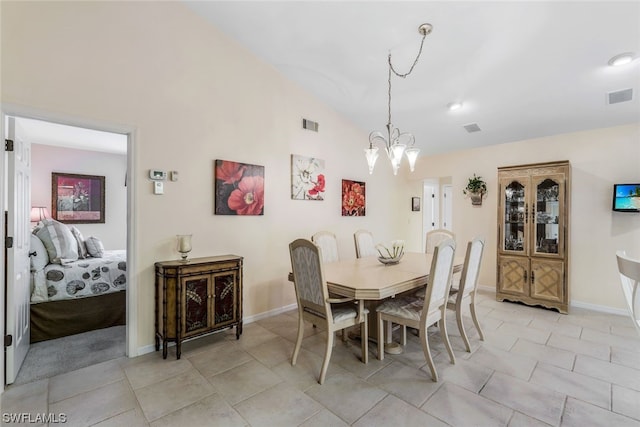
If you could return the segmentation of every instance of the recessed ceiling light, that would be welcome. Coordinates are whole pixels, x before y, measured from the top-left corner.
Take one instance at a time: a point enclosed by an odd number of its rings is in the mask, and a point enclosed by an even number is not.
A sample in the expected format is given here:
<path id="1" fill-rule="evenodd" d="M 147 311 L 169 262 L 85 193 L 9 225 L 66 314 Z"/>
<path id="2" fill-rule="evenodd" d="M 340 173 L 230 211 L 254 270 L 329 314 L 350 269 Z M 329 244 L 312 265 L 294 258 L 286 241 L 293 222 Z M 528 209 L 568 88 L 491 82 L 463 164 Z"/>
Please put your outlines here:
<path id="1" fill-rule="evenodd" d="M 630 52 L 626 52 L 626 53 L 619 54 L 611 58 L 607 63 L 611 66 L 620 66 L 625 65 L 631 63 L 634 59 L 634 54 Z"/>
<path id="2" fill-rule="evenodd" d="M 452 102 L 447 105 L 447 106 L 450 111 L 454 111 L 459 109 L 463 107 L 461 106 L 464 105 L 460 102 Z"/>

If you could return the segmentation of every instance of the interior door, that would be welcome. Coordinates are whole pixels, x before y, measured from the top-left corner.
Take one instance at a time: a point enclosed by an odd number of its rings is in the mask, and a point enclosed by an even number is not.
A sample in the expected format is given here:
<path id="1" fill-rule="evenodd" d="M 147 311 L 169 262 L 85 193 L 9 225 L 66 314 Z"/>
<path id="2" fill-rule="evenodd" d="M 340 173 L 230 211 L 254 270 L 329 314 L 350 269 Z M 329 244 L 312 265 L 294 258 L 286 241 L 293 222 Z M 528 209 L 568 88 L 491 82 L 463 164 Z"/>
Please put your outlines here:
<path id="1" fill-rule="evenodd" d="M 452 185 L 448 184 L 442 186 L 443 196 L 442 217 L 443 219 L 441 228 L 453 231 L 452 226 L 452 204 L 453 200 Z"/>
<path id="2" fill-rule="evenodd" d="M 433 183 L 425 181 L 423 184 L 423 219 L 422 242 L 422 248 L 425 248 L 426 242 L 426 233 L 439 227 L 439 219 L 438 215 L 439 205 L 438 188 L 437 183 Z"/>
<path id="3" fill-rule="evenodd" d="M 7 195 L 7 237 L 13 238 L 12 247 L 7 249 L 7 266 L 5 335 L 12 335 L 12 342 L 5 349 L 6 376 L 5 380 L 7 384 L 13 383 L 28 351 L 30 340 L 30 321 L 29 317 L 30 299 L 30 261 L 29 257 L 30 237 L 30 204 L 31 184 L 30 180 L 31 158 L 31 144 L 22 137 L 19 127 L 13 117 L 8 117 L 7 139 L 13 142 L 13 151 L 7 151 L 8 158 Z"/>

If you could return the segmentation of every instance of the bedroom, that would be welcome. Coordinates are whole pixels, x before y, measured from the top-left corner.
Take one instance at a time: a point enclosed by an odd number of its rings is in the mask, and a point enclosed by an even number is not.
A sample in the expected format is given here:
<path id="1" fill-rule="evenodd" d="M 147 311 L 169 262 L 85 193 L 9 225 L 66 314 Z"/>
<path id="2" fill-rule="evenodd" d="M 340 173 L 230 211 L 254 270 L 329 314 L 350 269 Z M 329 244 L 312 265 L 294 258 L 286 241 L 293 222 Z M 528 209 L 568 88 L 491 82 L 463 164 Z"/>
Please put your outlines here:
<path id="1" fill-rule="evenodd" d="M 92 243 L 100 242 L 105 250 L 102 257 L 84 257 L 78 245 L 79 260 L 64 265 L 50 264 L 43 268 L 48 262 L 47 249 L 39 245 L 40 251 L 30 247 L 31 271 L 40 292 L 31 292 L 31 346 L 16 381 L 44 377 L 81 365 L 85 366 L 110 355 L 124 355 L 125 327 L 111 325 L 123 325 L 125 318 L 125 292 L 116 292 L 126 287 L 126 189 L 125 185 L 127 156 L 126 136 L 28 119 L 16 118 L 31 146 L 31 206 L 35 208 L 45 207 L 48 219 L 55 215 L 52 202 L 55 192 L 52 186 L 52 173 L 73 174 L 104 178 L 104 223 L 75 222 L 66 224 L 65 228 L 75 227 L 81 240 Z M 64 361 L 52 366 L 51 350 L 66 348 Z M 119 287 L 111 286 L 107 291 L 117 291 L 103 294 L 102 282 L 118 283 Z M 87 354 L 98 347 L 103 355 Z M 34 228 L 39 224 L 32 219 L 30 226 Z M 76 281 L 72 275 L 76 268 L 78 272 Z M 89 310 L 93 315 L 80 314 Z M 70 291 L 69 284 L 73 282 L 75 286 Z M 95 294 L 98 298 L 83 298 Z"/>

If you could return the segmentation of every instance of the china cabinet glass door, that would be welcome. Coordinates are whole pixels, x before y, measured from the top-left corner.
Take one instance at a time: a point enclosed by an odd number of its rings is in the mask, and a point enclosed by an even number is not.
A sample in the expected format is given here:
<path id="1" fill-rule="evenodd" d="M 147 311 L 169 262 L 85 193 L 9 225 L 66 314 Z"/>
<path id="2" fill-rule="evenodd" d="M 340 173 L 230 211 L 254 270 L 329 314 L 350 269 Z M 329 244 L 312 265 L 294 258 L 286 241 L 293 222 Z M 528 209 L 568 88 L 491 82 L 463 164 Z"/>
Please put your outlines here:
<path id="1" fill-rule="evenodd" d="M 502 220 L 502 228 L 501 247 L 503 251 L 522 254 L 528 254 L 528 241 L 529 237 L 528 222 L 528 212 L 529 206 L 527 200 L 527 187 L 528 179 L 510 178 L 501 182 L 502 194 L 503 200 L 501 216 Z"/>
<path id="2" fill-rule="evenodd" d="M 532 182 L 535 189 L 535 201 L 532 221 L 535 227 L 533 233 L 535 234 L 532 248 L 535 255 L 558 256 L 562 256 L 563 240 L 563 205 L 560 201 L 564 199 L 564 175 L 549 175 L 542 177 L 533 177 Z"/>

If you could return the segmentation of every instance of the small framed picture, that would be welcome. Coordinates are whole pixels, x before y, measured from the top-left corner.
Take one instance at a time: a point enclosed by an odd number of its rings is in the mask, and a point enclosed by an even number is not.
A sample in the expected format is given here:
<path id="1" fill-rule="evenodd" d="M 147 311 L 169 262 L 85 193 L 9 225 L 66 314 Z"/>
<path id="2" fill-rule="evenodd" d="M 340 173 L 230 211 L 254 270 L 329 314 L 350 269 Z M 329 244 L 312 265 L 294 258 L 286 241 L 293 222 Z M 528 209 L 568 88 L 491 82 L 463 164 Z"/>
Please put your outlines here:
<path id="1" fill-rule="evenodd" d="M 420 211 L 420 197 L 412 197 L 411 199 L 411 203 L 412 211 Z"/>

